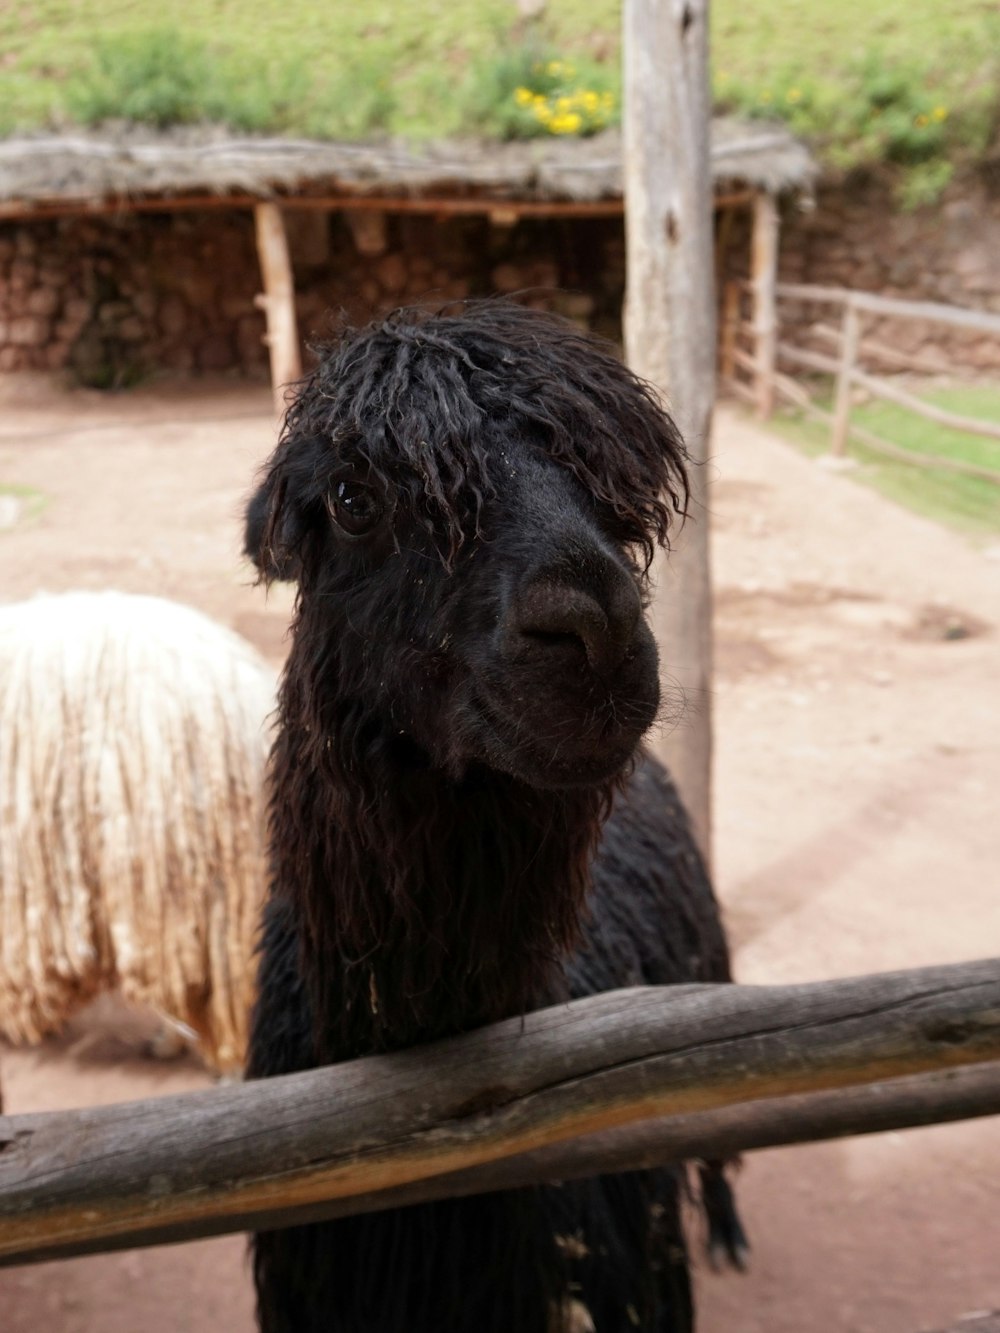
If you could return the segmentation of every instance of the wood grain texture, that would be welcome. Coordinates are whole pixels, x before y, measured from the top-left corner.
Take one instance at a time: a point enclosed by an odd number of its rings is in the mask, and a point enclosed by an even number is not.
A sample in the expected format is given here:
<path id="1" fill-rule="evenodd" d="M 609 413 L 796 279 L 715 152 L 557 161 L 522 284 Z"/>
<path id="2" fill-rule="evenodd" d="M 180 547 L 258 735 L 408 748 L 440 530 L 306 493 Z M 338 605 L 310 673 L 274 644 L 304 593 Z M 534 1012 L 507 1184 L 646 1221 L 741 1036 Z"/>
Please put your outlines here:
<path id="1" fill-rule="evenodd" d="M 874 396 L 896 404 L 921 416 L 951 429 L 993 439 L 1000 439 L 1000 424 L 951 412 L 927 402 L 910 393 L 880 379 L 855 369 L 852 375 L 852 382 L 864 388 Z M 1000 480 L 1000 473 L 983 468 L 982 472 L 996 480 Z"/>
<path id="2" fill-rule="evenodd" d="M 687 1116 L 765 1099 L 847 1087 L 1000 1059 L 1000 960 L 788 987 L 697 986 L 618 991 L 550 1009 L 431 1046 L 257 1083 L 110 1107 L 0 1119 L 0 1263 L 197 1236 L 371 1209 L 374 1192 L 403 1187 L 661 1116 Z M 543 1159 L 531 1179 L 550 1177 L 556 1167 Z M 592 1154 L 582 1173 L 598 1169 Z"/>
<path id="3" fill-rule="evenodd" d="M 627 364 L 640 376 L 658 389 L 681 430 L 691 456 L 689 519 L 681 532 L 671 532 L 671 557 L 657 560 L 652 621 L 670 694 L 664 715 L 669 725 L 658 747 L 678 787 L 706 862 L 711 864 L 712 666 L 712 604 L 709 543 L 708 455 L 715 396 L 716 350 L 707 0 L 627 0 L 623 7 L 623 114 L 626 257 L 626 296 L 623 323 Z"/>
<path id="4" fill-rule="evenodd" d="M 751 259 L 756 403 L 758 415 L 765 420 L 774 413 L 774 378 L 776 366 L 777 315 L 775 286 L 777 281 L 780 221 L 777 199 L 771 194 L 761 191 L 754 200 L 751 244 Z"/>
<path id="5" fill-rule="evenodd" d="M 265 312 L 267 332 L 265 339 L 269 350 L 270 365 L 276 413 L 281 416 L 285 405 L 285 393 L 287 386 L 300 378 L 302 371 L 295 307 L 294 280 L 282 210 L 275 202 L 254 204 L 256 243 L 265 292 L 254 299 Z"/>

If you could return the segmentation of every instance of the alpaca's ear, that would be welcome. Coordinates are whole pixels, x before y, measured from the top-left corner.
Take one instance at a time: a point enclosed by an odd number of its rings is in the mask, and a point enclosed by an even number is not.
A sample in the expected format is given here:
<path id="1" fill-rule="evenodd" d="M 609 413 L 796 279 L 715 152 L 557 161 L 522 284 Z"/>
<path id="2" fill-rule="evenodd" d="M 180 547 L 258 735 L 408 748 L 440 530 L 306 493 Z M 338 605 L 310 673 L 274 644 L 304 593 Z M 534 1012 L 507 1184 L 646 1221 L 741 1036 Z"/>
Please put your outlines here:
<path id="1" fill-rule="evenodd" d="M 295 581 L 299 578 L 300 564 L 297 549 L 301 535 L 301 525 L 296 519 L 293 509 L 285 503 L 285 480 L 272 470 L 250 499 L 246 509 L 244 533 L 244 553 L 253 563 L 264 581 Z"/>
<path id="2" fill-rule="evenodd" d="M 309 549 L 316 547 L 310 540 L 322 518 L 325 482 L 331 463 L 330 438 L 306 436 L 289 433 L 279 444 L 268 464 L 264 479 L 247 506 L 245 526 L 244 552 L 253 562 L 264 580 L 297 581 L 301 579 Z"/>

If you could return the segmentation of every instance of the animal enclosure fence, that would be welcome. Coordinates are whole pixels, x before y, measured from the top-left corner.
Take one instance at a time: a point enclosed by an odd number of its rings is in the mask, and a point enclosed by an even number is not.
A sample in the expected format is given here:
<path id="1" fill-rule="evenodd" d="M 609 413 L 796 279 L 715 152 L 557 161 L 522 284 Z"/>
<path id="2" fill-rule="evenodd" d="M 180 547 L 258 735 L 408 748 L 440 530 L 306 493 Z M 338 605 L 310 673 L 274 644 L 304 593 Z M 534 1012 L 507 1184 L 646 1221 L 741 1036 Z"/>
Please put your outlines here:
<path id="1" fill-rule="evenodd" d="M 899 384 L 862 366 L 864 358 L 892 371 L 929 375 L 946 373 L 948 367 L 935 356 L 906 352 L 864 326 L 864 320 L 917 322 L 971 331 L 1000 339 L 1000 315 L 929 302 L 918 302 L 836 287 L 780 283 L 775 286 L 776 301 L 839 311 L 839 322 L 831 323 L 820 316 L 808 326 L 808 347 L 769 333 L 763 334 L 747 310 L 752 284 L 735 279 L 726 285 L 723 302 L 723 326 L 720 344 L 720 375 L 727 390 L 767 414 L 760 406 L 780 397 L 830 427 L 830 454 L 843 458 L 851 435 L 873 452 L 920 467 L 950 471 L 1000 484 L 1000 469 L 932 454 L 916 455 L 850 420 L 853 398 L 857 389 L 945 427 L 1000 442 L 1000 423 L 955 413 L 927 402 Z M 782 364 L 795 370 L 835 377 L 833 412 L 818 405 L 806 384 L 781 368 Z"/>
<path id="2" fill-rule="evenodd" d="M 81 1111 L 0 1117 L 0 1266 L 355 1214 L 422 1201 L 702 1157 L 716 1158 L 751 1149 L 1000 1113 L 1000 958 L 980 962 L 792 986 L 715 985 L 647 988 L 598 995 L 427 1046 L 249 1084 Z"/>

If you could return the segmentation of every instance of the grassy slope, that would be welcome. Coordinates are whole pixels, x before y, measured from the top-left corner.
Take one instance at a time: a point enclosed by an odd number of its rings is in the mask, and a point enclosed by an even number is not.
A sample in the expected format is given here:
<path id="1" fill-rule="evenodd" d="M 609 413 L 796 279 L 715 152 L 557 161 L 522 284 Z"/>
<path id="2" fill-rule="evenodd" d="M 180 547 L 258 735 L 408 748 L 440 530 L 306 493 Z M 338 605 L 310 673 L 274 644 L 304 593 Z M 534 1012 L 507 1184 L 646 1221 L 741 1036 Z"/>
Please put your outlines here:
<path id="1" fill-rule="evenodd" d="M 351 0 L 177 0 L 0 0 L 0 130 L 68 118 L 72 101 L 66 90 L 89 60 L 95 38 L 168 25 L 212 44 L 219 57 L 236 71 L 255 69 L 263 62 L 284 75 L 297 110 L 290 123 L 305 126 L 316 91 L 338 83 L 353 72 L 355 83 L 387 75 L 396 99 L 389 126 L 419 132 L 451 132 L 460 126 L 462 113 L 457 91 L 472 58 L 489 56 L 507 44 L 514 10 L 512 0 Z M 919 70 L 949 106 L 981 94 L 978 70 L 998 38 L 996 7 L 982 0 L 853 0 L 807 6 L 796 0 L 716 0 L 712 10 L 717 91 L 724 96 L 738 92 L 740 105 L 784 104 L 786 91 L 797 79 L 821 101 L 835 96 L 838 77 L 874 48 L 889 63 Z M 619 4 L 614 0 L 551 0 L 547 26 L 559 49 L 617 62 Z"/>
<path id="2" fill-rule="evenodd" d="M 718 67 L 725 67 L 735 75 L 760 76 L 770 70 L 799 64 L 815 76 L 833 76 L 872 48 L 883 50 L 888 58 L 916 61 L 929 58 L 943 81 L 955 89 L 967 80 L 968 71 L 950 67 L 956 51 L 973 61 L 991 27 L 990 12 L 996 7 L 981 0 L 840 0 L 835 4 L 802 4 L 800 0 L 751 0 L 743 5 L 734 0 L 717 0 L 713 8 L 713 33 Z"/>
<path id="3" fill-rule="evenodd" d="M 987 536 L 1000 534 L 1000 485 L 975 478 L 892 463 L 851 440 L 848 452 L 862 465 L 856 476 L 892 499 L 924 515 L 970 533 Z M 1000 472 L 1000 442 L 948 430 L 888 403 L 874 401 L 853 410 L 851 419 L 889 441 L 915 452 L 968 461 Z M 957 386 L 927 390 L 920 395 L 930 402 L 968 416 L 1000 422 L 1000 389 L 990 386 Z M 781 415 L 773 422 L 780 433 L 812 454 L 824 453 L 829 447 L 829 428 L 794 415 Z"/>
<path id="4" fill-rule="evenodd" d="M 455 133 L 463 126 L 463 84 L 480 60 L 492 58 L 512 45 L 513 0 L 325 0 L 163 0 L 0 0 L 0 131 L 73 119 L 73 87 L 92 60 L 95 40 L 168 27 L 209 48 L 229 78 L 223 99 L 236 87 L 247 94 L 250 124 L 257 96 L 265 122 L 274 103 L 284 107 L 278 129 L 350 134 L 358 125 L 359 104 L 381 86 L 388 128 L 413 133 Z M 1000 58 L 997 6 L 984 0 L 854 0 L 805 7 L 800 0 L 715 0 L 713 7 L 713 61 L 717 96 L 747 110 L 781 109 L 830 125 L 866 56 L 880 69 L 900 70 L 953 116 L 997 94 L 987 86 L 990 62 Z M 982 533 L 1000 530 L 1000 491 L 988 483 L 886 463 L 859 449 L 864 478 L 895 498 L 936 518 Z M 586 55 L 617 66 L 620 7 L 616 0 L 550 0 L 547 27 L 552 46 L 563 54 Z M 858 420 L 900 444 L 999 466 L 997 446 L 948 433 L 881 403 L 859 410 Z M 805 422 L 786 421 L 781 428 L 816 452 L 825 446 L 824 431 Z M 994 393 L 976 404 L 963 388 L 954 407 L 1000 419 L 1000 397 Z M 256 93 L 263 72 L 279 92 Z"/>

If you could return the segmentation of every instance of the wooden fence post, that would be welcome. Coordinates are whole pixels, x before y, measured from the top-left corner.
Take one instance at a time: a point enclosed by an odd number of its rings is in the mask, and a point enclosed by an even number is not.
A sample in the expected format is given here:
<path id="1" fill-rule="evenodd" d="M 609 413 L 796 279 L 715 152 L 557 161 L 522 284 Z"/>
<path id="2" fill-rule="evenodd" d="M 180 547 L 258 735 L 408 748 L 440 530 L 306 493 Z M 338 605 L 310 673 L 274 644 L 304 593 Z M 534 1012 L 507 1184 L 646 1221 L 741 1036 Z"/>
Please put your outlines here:
<path id="1" fill-rule="evenodd" d="M 741 286 L 739 280 L 731 279 L 726 282 L 723 293 L 722 322 L 720 345 L 720 377 L 724 384 L 735 379 L 736 365 L 735 351 L 737 343 L 741 304 Z"/>
<path id="2" fill-rule="evenodd" d="M 841 337 L 841 354 L 836 389 L 836 394 L 831 439 L 831 454 L 839 458 L 845 456 L 850 414 L 852 378 L 856 365 L 860 332 L 860 315 L 852 300 L 845 303 Z"/>
<path id="3" fill-rule="evenodd" d="M 625 0 L 623 18 L 625 174 L 624 178 L 627 274 L 624 328 L 627 361 L 631 368 L 661 391 L 684 435 L 692 458 L 690 517 L 682 533 L 674 533 L 670 560 L 659 560 L 655 573 L 657 589 L 653 615 L 667 686 L 676 696 L 672 728 L 658 746 L 670 767 L 706 858 L 711 858 L 711 593 L 708 538 L 708 455 L 715 394 L 716 362 L 712 190 L 709 143 L 708 0 Z"/>
<path id="4" fill-rule="evenodd" d="M 267 329 L 265 340 L 269 349 L 271 376 L 276 410 L 280 415 L 284 408 L 284 387 L 301 376 L 301 361 L 294 302 L 294 282 L 283 218 L 279 205 L 263 201 L 254 206 L 256 240 L 265 293 L 255 298 L 255 303 L 265 311 Z"/>
<path id="5" fill-rule="evenodd" d="M 752 268 L 753 315 L 755 371 L 755 400 L 758 415 L 766 420 L 774 411 L 777 329 L 776 293 L 779 231 L 780 223 L 777 201 L 771 192 L 760 191 L 754 196 L 751 258 Z"/>

